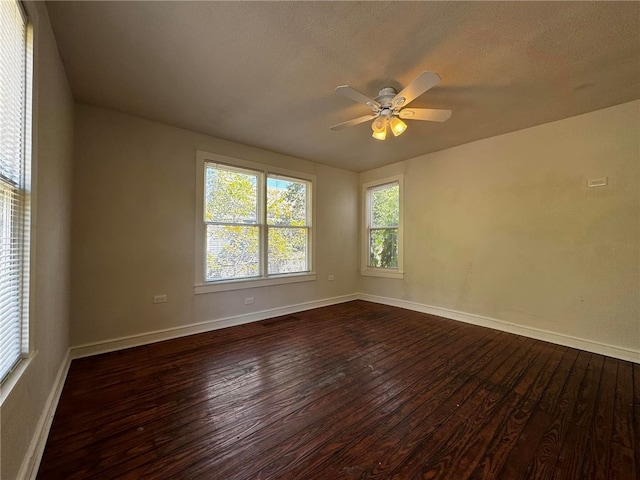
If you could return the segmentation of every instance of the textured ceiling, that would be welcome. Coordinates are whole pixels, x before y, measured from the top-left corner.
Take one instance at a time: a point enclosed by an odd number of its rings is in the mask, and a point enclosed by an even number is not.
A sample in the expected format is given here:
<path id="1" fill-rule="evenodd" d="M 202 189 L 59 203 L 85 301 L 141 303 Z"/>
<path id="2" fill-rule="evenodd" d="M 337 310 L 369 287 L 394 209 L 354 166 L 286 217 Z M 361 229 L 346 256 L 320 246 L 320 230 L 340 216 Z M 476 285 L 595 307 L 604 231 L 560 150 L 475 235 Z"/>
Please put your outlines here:
<path id="1" fill-rule="evenodd" d="M 640 2 L 134 2 L 81 2 L 49 2 L 50 17 L 73 92 L 77 100 L 227 139 L 355 171 L 361 171 L 472 141 L 575 115 L 640 98 Z M 369 123 L 334 132 L 329 126 L 369 113 L 368 109 L 334 93 L 335 86 L 347 84 L 374 98 L 382 86 L 403 87 L 424 70 L 436 71 L 444 81 L 414 101 L 410 106 L 453 109 L 453 117 L 445 123 L 410 121 L 404 135 L 381 142 L 372 138 Z"/>

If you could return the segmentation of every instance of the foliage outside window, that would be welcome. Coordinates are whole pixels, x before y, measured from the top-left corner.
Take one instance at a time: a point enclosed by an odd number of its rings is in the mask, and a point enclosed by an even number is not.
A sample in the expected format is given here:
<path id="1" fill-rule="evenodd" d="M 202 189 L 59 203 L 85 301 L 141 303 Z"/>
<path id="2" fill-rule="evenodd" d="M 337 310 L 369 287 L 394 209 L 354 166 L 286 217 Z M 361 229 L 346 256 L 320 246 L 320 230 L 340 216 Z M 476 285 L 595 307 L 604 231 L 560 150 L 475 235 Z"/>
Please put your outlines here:
<path id="1" fill-rule="evenodd" d="M 205 162 L 204 216 L 205 230 L 205 261 L 204 282 L 267 278 L 271 276 L 310 272 L 310 200 L 311 181 L 304 180 L 258 170 Z"/>
<path id="2" fill-rule="evenodd" d="M 363 268 L 361 272 L 363 275 L 386 276 L 396 278 L 402 278 L 402 239 L 401 204 L 402 176 L 397 176 L 363 185 L 364 203 L 363 262 Z"/>
<path id="3" fill-rule="evenodd" d="M 399 187 L 398 182 L 379 186 L 369 189 L 369 259 L 368 266 L 380 268 L 398 268 L 398 237 L 399 215 Z"/>

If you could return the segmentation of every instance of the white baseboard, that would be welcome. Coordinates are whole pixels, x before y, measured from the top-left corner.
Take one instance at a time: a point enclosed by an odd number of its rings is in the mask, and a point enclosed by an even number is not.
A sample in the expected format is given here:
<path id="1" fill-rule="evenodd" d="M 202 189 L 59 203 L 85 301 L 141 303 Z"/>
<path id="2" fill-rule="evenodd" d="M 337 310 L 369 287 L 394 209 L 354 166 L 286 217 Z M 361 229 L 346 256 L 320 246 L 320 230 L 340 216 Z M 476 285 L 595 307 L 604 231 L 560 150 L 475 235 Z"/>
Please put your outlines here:
<path id="1" fill-rule="evenodd" d="M 357 293 L 302 303 L 245 314 L 159 330 L 96 342 L 77 345 L 71 347 L 71 358 L 75 359 L 147 344 L 219 329 L 253 322 L 321 307 L 352 301 L 358 298 Z"/>
<path id="2" fill-rule="evenodd" d="M 18 479 L 33 480 L 36 478 L 49 433 L 58 404 L 71 362 L 70 350 L 67 350 L 56 376 L 54 383 L 36 427 L 35 431 L 17 477 Z"/>
<path id="3" fill-rule="evenodd" d="M 640 363 L 640 351 L 615 346 L 536 328 L 519 325 L 496 319 L 479 315 L 403 300 L 360 293 L 357 297 L 362 300 L 398 307 L 429 314 L 510 333 L 569 347 L 633 362 Z"/>

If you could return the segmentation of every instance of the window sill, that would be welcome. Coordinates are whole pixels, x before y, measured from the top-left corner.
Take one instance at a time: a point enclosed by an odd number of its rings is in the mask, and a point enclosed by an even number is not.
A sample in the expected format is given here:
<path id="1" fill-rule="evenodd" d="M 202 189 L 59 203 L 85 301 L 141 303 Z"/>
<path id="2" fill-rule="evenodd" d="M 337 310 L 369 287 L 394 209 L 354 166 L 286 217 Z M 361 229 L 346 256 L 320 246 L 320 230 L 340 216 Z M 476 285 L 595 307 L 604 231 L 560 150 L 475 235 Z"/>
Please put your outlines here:
<path id="1" fill-rule="evenodd" d="M 363 276 L 380 277 L 398 279 L 404 279 L 404 271 L 394 270 L 377 269 L 371 268 L 361 269 L 359 273 Z"/>
<path id="2" fill-rule="evenodd" d="M 224 281 L 206 284 L 195 285 L 194 290 L 195 295 L 202 294 L 262 287 L 276 285 L 304 282 L 316 280 L 316 272 L 309 272 L 300 274 L 287 274 L 270 278 L 248 279 Z"/>
<path id="3" fill-rule="evenodd" d="M 4 404 L 4 402 L 9 396 L 14 387 L 15 387 L 26 371 L 28 367 L 37 354 L 37 351 L 21 359 L 0 385 L 0 406 Z"/>

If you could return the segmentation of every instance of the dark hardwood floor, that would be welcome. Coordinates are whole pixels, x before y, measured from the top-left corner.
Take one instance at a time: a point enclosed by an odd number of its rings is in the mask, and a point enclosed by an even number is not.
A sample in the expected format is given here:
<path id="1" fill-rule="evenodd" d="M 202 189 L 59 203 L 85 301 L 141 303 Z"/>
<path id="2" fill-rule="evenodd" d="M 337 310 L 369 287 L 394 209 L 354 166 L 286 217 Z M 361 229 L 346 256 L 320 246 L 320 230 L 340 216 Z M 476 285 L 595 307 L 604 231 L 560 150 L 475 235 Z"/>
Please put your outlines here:
<path id="1" fill-rule="evenodd" d="M 640 476 L 640 365 L 397 308 L 357 301 L 236 327 L 73 361 L 50 433 L 37 479 L 48 479 L 426 479 L 634 479 Z"/>

